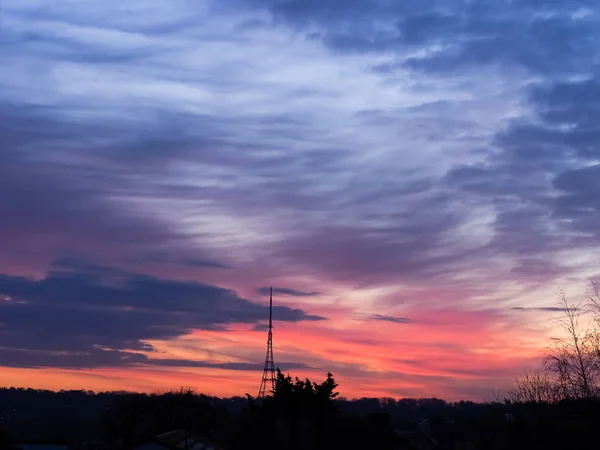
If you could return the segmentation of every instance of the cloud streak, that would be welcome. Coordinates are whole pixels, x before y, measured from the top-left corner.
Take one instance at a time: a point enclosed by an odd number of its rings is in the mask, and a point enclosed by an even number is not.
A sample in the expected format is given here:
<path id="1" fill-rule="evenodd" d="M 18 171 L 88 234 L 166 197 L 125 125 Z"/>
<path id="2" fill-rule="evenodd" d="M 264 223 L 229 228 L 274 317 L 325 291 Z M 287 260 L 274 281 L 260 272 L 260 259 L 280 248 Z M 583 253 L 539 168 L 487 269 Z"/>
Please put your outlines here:
<path id="1" fill-rule="evenodd" d="M 274 287 L 273 289 L 273 293 L 285 296 L 298 297 L 311 297 L 315 296 L 319 294 L 318 292 L 306 292 L 288 288 Z M 269 295 L 271 291 L 271 287 L 262 287 L 257 289 L 257 295 Z"/>
<path id="2" fill-rule="evenodd" d="M 378 314 L 376 314 L 371 317 L 372 320 L 379 321 L 383 321 L 390 322 L 398 324 L 408 324 L 413 322 L 411 319 L 403 317 L 397 317 Z"/>
<path id="3" fill-rule="evenodd" d="M 523 311 L 525 312 L 530 311 L 534 312 L 538 311 L 547 312 L 563 312 L 564 310 L 563 308 L 557 307 L 515 307 L 510 309 L 513 311 Z"/>

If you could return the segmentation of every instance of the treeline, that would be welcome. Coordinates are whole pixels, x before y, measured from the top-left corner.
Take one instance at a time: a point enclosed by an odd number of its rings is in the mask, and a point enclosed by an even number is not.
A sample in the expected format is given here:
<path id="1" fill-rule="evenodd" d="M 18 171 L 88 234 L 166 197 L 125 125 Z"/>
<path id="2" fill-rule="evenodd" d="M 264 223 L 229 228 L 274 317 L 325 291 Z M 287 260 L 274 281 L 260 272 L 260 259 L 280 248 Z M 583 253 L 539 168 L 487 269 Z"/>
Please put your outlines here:
<path id="1" fill-rule="evenodd" d="M 0 448 L 10 448 L 8 441 L 41 441 L 70 442 L 74 449 L 117 449 L 128 450 L 152 441 L 160 433 L 183 429 L 220 449 L 231 450 L 253 448 L 274 449 L 356 449 L 375 448 L 379 450 L 426 449 L 543 449 L 586 448 L 585 443 L 596 438 L 600 408 L 594 400 L 574 400 L 555 403 L 518 403 L 510 401 L 482 404 L 467 402 L 449 403 L 436 399 L 364 399 L 348 401 L 338 398 L 336 382 L 330 373 L 322 383 L 293 379 L 278 372 L 275 394 L 267 399 L 243 398 L 221 399 L 197 394 L 187 389 L 165 394 L 94 393 L 78 391 L 58 392 L 12 389 L 0 390 L 0 412 L 5 433 L 0 432 Z"/>
<path id="2" fill-rule="evenodd" d="M 354 449 L 375 448 L 382 449 L 413 448 L 409 442 L 416 439 L 427 443 L 428 437 L 421 432 L 403 437 L 397 435 L 396 430 L 417 431 L 420 423 L 434 417 L 432 435 L 440 434 L 442 420 L 460 417 L 483 417 L 480 411 L 489 407 L 469 402 L 450 404 L 438 399 L 362 399 L 350 401 L 338 398 L 337 384 L 330 373 L 322 383 L 290 378 L 278 371 L 274 395 L 264 399 L 234 397 L 228 400 L 196 394 L 188 389 L 163 394 L 95 393 L 87 391 L 69 391 L 57 392 L 16 389 L 0 389 L 0 416 L 2 425 L 14 441 L 40 441 L 71 442 L 84 448 L 113 449 L 130 449 L 153 440 L 159 434 L 179 429 L 185 429 L 222 449 L 243 449 L 259 447 L 265 449 Z"/>
<path id="3" fill-rule="evenodd" d="M 273 422 L 272 417 L 286 417 L 289 423 L 304 422 L 304 429 L 309 425 L 305 421 L 311 417 L 317 420 L 316 425 L 326 419 L 340 424 L 343 420 L 354 424 L 349 428 L 358 429 L 354 420 L 364 424 L 367 429 L 374 416 L 385 417 L 390 429 L 413 428 L 421 421 L 448 408 L 459 410 L 476 410 L 481 406 L 470 402 L 450 404 L 438 399 L 417 399 L 365 398 L 354 400 L 339 399 L 336 391 L 337 385 L 330 374 L 321 385 L 305 380 L 298 381 L 279 373 L 275 394 L 272 398 L 262 401 L 248 397 L 218 398 L 195 393 L 190 389 L 183 388 L 174 392 L 149 394 L 120 392 L 54 391 L 16 388 L 0 388 L 0 425 L 15 441 L 95 442 L 126 447 L 148 441 L 158 434 L 182 428 L 200 433 L 208 438 L 233 446 L 235 439 L 248 441 L 253 436 L 259 438 L 256 431 Z"/>

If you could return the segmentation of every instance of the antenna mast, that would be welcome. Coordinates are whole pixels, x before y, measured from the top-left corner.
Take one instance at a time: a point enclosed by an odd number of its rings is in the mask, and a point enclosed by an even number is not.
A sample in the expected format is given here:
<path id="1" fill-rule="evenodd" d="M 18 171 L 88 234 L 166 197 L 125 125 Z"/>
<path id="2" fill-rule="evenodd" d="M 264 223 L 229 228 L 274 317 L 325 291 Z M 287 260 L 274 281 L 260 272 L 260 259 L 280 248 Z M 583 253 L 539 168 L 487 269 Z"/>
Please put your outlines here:
<path id="1" fill-rule="evenodd" d="M 267 349 L 263 373 L 258 395 L 258 398 L 266 397 L 274 392 L 275 384 L 275 372 L 273 355 L 272 332 L 272 286 L 270 292 L 269 319 L 268 337 L 267 344 Z"/>

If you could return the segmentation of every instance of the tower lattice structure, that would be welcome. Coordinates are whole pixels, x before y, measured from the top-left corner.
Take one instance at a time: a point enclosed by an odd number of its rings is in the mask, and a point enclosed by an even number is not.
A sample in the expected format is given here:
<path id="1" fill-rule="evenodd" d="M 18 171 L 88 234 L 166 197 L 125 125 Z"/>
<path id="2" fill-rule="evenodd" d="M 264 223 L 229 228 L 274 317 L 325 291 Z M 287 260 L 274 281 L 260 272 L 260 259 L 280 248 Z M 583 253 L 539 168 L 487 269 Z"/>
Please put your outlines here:
<path id="1" fill-rule="evenodd" d="M 275 368 L 273 354 L 273 344 L 272 340 L 273 336 L 272 329 L 272 288 L 271 286 L 270 291 L 269 323 L 268 332 L 267 349 L 263 373 L 258 395 L 258 399 L 264 397 L 274 392 L 275 384 Z"/>

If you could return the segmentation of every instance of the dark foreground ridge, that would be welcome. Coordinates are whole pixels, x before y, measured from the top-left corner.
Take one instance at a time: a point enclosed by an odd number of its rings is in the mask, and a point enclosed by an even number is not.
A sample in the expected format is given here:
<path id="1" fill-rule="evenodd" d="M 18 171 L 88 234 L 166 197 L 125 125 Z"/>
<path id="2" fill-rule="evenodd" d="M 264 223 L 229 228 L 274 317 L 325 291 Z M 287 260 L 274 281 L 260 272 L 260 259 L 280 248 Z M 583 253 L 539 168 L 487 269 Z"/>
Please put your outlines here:
<path id="1" fill-rule="evenodd" d="M 134 449 L 138 450 L 185 449 L 283 449 L 487 449 L 547 449 L 588 448 L 589 442 L 596 442 L 600 415 L 600 402 L 593 400 L 573 400 L 554 403 L 519 403 L 510 401 L 480 404 L 469 402 L 448 403 L 438 399 L 362 399 L 349 401 L 337 398 L 336 384 L 331 374 L 320 384 L 286 377 L 278 371 L 275 394 L 264 399 L 238 397 L 223 399 L 194 394 L 190 389 L 158 395 L 123 393 L 93 393 L 89 391 L 68 391 L 54 392 L 29 389 L 0 389 L 0 449 L 19 448 L 30 449 L 32 444 L 49 445 L 35 448 L 69 449 Z"/>

